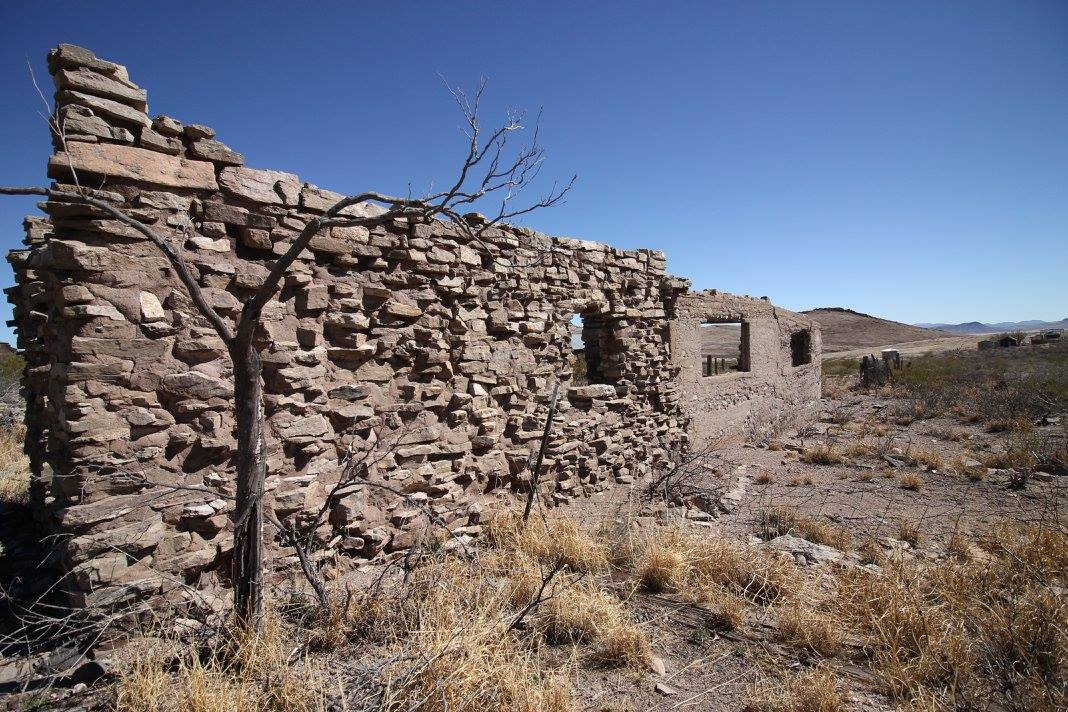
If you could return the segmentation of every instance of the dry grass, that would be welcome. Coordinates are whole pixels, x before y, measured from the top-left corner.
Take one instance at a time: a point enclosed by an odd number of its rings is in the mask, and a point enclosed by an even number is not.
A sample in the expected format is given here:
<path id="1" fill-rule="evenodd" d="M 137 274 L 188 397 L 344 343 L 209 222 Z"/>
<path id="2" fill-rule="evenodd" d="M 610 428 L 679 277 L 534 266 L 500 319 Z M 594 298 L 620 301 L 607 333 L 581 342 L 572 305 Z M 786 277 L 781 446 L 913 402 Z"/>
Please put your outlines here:
<path id="1" fill-rule="evenodd" d="M 869 537 L 864 540 L 857 548 L 857 552 L 860 558 L 861 563 L 866 564 L 882 565 L 885 559 L 882 548 L 875 540 Z"/>
<path id="2" fill-rule="evenodd" d="M 15 504 L 25 504 L 28 500 L 30 479 L 29 461 L 23 451 L 25 428 L 21 424 L 12 427 L 0 429 L 0 502 Z"/>
<path id="3" fill-rule="evenodd" d="M 758 485 L 765 485 L 770 484 L 774 482 L 774 478 L 769 472 L 765 471 L 760 471 L 754 479 L 754 483 Z"/>
<path id="4" fill-rule="evenodd" d="M 969 480 L 974 482 L 982 480 L 986 476 L 987 467 L 984 465 L 975 466 L 975 465 L 970 466 L 966 464 L 963 457 L 956 457 L 949 466 L 952 471 L 964 476 Z"/>
<path id="5" fill-rule="evenodd" d="M 785 534 L 792 533 L 813 543 L 831 546 L 844 551 L 849 550 L 852 545 L 852 535 L 847 529 L 829 522 L 821 521 L 787 508 L 779 507 L 763 514 L 758 534 L 766 540 Z"/>
<path id="6" fill-rule="evenodd" d="M 858 441 L 851 443 L 847 446 L 842 451 L 845 456 L 854 458 L 859 457 L 867 457 L 875 454 L 876 449 L 873 446 L 863 442 Z"/>
<path id="7" fill-rule="evenodd" d="M 326 709 L 326 701 L 322 670 L 306 659 L 290 665 L 287 658 L 293 647 L 289 634 L 275 614 L 265 617 L 263 630 L 258 634 L 235 632 L 211 647 L 201 650 L 192 647 L 148 650 L 136 658 L 123 673 L 113 689 L 115 710 L 125 712 L 315 712 Z"/>
<path id="8" fill-rule="evenodd" d="M 817 668 L 774 684 L 765 684 L 752 689 L 745 708 L 746 712 L 842 712 L 847 709 L 846 701 L 833 674 L 825 669 Z"/>
<path id="9" fill-rule="evenodd" d="M 814 482 L 811 476 L 807 475 L 795 475 L 787 482 L 787 486 L 793 487 L 798 486 L 810 486 Z"/>
<path id="10" fill-rule="evenodd" d="M 920 476 L 914 473 L 907 473 L 901 478 L 900 485 L 903 489 L 914 491 L 922 489 L 926 483 Z"/>
<path id="11" fill-rule="evenodd" d="M 561 517 L 548 520 L 532 519 L 525 528 L 518 513 L 510 512 L 497 515 L 490 522 L 488 527 L 489 541 L 502 550 L 516 551 L 528 554 L 544 564 L 553 565 L 560 561 L 573 571 L 585 573 L 598 573 L 607 571 L 609 564 L 609 548 L 606 541 L 584 530 L 574 521 Z"/>
<path id="12" fill-rule="evenodd" d="M 569 587 L 548 601 L 540 611 L 538 622 L 548 642 L 574 644 L 595 643 L 590 657 L 599 663 L 614 666 L 629 666 L 637 668 L 647 665 L 651 657 L 648 635 L 632 623 L 617 598 L 590 583 Z"/>
<path id="13" fill-rule="evenodd" d="M 776 608 L 779 638 L 787 644 L 804 649 L 825 657 L 832 657 L 841 653 L 843 642 L 843 631 L 839 622 L 833 615 L 807 605 L 784 605 Z"/>
<path id="14" fill-rule="evenodd" d="M 1068 580 L 1068 536 L 1058 528 L 1015 524 L 998 526 L 976 541 L 988 555 L 981 558 L 957 557 L 936 564 L 911 560 L 895 561 L 876 574 L 863 570 L 841 570 L 834 600 L 839 602 L 838 617 L 863 639 L 873 668 L 886 692 L 901 702 L 920 697 L 935 698 L 939 708 L 968 709 L 986 708 L 992 703 L 1005 709 L 1045 711 L 1064 709 L 1068 703 L 1068 602 L 1062 591 Z"/>
<path id="15" fill-rule="evenodd" d="M 906 542 L 914 546 L 919 546 L 922 540 L 919 530 L 915 523 L 906 518 L 902 518 L 899 522 L 898 535 L 898 539 Z"/>
<path id="16" fill-rule="evenodd" d="M 805 448 L 800 457 L 803 462 L 821 465 L 829 465 L 840 464 L 844 459 L 844 455 L 834 444 L 822 443 Z"/>
<path id="17" fill-rule="evenodd" d="M 722 612 L 725 626 L 734 627 L 740 624 L 745 612 L 740 610 L 742 598 L 763 606 L 793 592 L 798 586 L 798 572 L 788 557 L 719 537 L 696 537 L 669 530 L 658 533 L 642 545 L 642 553 L 635 565 L 635 572 L 643 585 L 655 591 L 666 591 L 680 594 L 693 601 L 711 604 Z"/>
<path id="18" fill-rule="evenodd" d="M 943 457 L 935 451 L 916 448 L 911 450 L 904 455 L 904 459 L 916 465 L 932 470 L 942 469 L 945 465 Z"/>

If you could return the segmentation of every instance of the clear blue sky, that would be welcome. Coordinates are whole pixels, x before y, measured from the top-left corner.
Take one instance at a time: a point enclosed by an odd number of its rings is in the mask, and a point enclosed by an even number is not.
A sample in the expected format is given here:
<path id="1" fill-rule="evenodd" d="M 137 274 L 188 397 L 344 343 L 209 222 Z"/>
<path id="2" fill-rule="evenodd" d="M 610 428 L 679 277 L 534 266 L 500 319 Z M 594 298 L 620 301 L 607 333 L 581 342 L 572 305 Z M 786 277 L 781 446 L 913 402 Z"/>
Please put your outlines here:
<path id="1" fill-rule="evenodd" d="M 1068 1 L 895 0 L 891 2 L 521 2 L 376 4 L 315 2 L 107 3 L 52 1 L 47 3 L 4 3 L 0 9 L 0 184 L 42 183 L 49 143 L 25 64 L 27 57 L 47 83 L 44 54 L 59 41 L 80 44 L 129 67 L 132 79 L 149 90 L 150 111 L 210 125 L 253 166 L 297 172 L 303 179 L 340 191 L 422 189 L 450 178 L 462 151 L 458 116 L 436 74 L 470 86 L 484 73 L 490 78 L 486 120 L 510 106 L 544 107 L 543 139 L 550 152 L 546 174 L 581 177 L 567 204 L 531 217 L 527 224 L 549 233 L 667 251 L 670 271 L 693 279 L 695 286 L 761 296 L 793 309 L 840 305 L 906 322 L 1068 318 Z M 0 200 L 3 249 L 19 244 L 21 219 L 34 201 Z M 12 283 L 5 262 L 0 287 Z"/>

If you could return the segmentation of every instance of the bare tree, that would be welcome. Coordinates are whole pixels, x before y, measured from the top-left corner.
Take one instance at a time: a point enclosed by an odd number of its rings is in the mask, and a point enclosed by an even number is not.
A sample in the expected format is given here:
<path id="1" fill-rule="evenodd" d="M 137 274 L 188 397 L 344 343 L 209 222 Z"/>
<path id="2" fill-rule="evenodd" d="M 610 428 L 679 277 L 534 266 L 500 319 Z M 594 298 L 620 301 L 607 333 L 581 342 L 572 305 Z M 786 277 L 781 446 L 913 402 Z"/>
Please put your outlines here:
<path id="1" fill-rule="evenodd" d="M 233 326 L 213 308 L 180 252 L 165 236 L 109 202 L 94 197 L 76 181 L 74 191 L 40 187 L 0 187 L 0 195 L 40 195 L 53 202 L 90 205 L 144 235 L 164 253 L 199 313 L 205 318 L 225 344 L 233 365 L 235 424 L 237 443 L 233 562 L 234 604 L 236 621 L 243 627 L 258 628 L 262 617 L 263 524 L 265 517 L 263 502 L 266 472 L 262 364 L 254 339 L 266 304 L 274 297 L 287 271 L 315 236 L 330 228 L 362 226 L 371 229 L 402 217 L 417 223 L 436 219 L 453 221 L 469 240 L 479 241 L 487 228 L 534 211 L 561 203 L 578 177 L 572 176 L 566 184 L 556 185 L 535 201 L 516 206 L 516 202 L 539 174 L 546 155 L 539 142 L 536 122 L 531 142 L 513 151 L 508 144 L 512 136 L 525 129 L 523 112 L 509 112 L 503 124 L 486 133 L 480 124 L 479 109 L 486 83 L 483 78 L 473 98 L 456 88 L 448 88 L 464 116 L 467 150 L 457 176 L 448 189 L 418 198 L 395 196 L 371 191 L 345 197 L 308 223 L 281 257 L 276 260 L 263 284 L 245 305 Z M 463 214 L 481 202 L 496 201 L 497 211 L 493 218 L 474 218 Z M 352 215 L 345 210 L 359 205 L 379 205 L 374 214 Z"/>

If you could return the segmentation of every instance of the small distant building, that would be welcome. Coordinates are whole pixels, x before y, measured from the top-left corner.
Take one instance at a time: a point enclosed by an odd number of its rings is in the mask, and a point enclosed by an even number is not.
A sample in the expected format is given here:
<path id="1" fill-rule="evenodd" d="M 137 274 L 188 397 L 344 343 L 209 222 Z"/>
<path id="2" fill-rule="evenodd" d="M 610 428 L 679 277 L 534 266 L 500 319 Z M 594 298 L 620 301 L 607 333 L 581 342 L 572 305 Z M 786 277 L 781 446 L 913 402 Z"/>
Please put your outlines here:
<path id="1" fill-rule="evenodd" d="M 1015 347 L 1020 345 L 1020 339 L 1014 336 L 1009 335 L 1005 335 L 998 339 L 997 344 L 1000 347 Z"/>
<path id="2" fill-rule="evenodd" d="M 1051 330 L 1044 333 L 1043 335 L 1046 341 L 1057 341 L 1061 340 L 1063 331 L 1059 329 Z"/>

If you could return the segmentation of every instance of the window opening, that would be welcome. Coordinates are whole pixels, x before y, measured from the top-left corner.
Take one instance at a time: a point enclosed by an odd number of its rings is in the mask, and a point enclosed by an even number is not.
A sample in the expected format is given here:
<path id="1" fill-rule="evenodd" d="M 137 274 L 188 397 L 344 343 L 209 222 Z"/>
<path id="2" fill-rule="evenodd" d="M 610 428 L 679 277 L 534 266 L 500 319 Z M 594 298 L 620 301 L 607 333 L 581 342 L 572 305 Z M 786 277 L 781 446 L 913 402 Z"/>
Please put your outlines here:
<path id="1" fill-rule="evenodd" d="M 708 320 L 700 325 L 701 355 L 702 377 L 710 377 L 735 372 L 746 372 L 750 370 L 749 325 L 746 321 Z"/>

